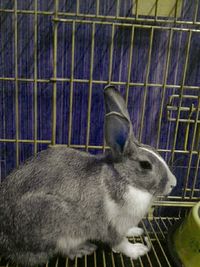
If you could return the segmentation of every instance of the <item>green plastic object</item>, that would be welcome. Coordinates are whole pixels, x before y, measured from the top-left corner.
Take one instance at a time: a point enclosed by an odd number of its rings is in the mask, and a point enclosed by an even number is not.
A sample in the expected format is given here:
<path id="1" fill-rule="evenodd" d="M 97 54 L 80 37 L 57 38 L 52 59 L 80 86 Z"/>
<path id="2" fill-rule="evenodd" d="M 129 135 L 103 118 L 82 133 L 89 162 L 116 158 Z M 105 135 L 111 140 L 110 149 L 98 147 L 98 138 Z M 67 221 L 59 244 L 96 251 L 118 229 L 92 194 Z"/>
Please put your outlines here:
<path id="1" fill-rule="evenodd" d="M 200 202 L 198 202 L 191 210 L 189 214 L 184 220 L 176 229 L 173 234 L 173 241 L 174 249 L 184 267 L 200 267 Z"/>

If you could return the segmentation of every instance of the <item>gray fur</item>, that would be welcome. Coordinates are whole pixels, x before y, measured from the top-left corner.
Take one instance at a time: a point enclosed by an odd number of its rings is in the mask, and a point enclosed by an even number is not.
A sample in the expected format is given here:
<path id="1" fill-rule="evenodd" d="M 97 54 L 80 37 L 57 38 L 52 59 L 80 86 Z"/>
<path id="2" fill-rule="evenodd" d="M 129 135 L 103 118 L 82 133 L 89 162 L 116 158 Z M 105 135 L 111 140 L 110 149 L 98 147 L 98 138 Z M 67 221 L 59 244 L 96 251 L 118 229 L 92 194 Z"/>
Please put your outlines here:
<path id="1" fill-rule="evenodd" d="M 0 186 L 0 250 L 4 256 L 24 265 L 31 265 L 43 263 L 57 252 L 73 257 L 91 253 L 96 248 L 88 244 L 87 240 L 100 240 L 114 246 L 120 243 L 124 236 L 116 230 L 105 207 L 105 200 L 108 198 L 116 204 L 119 210 L 126 204 L 124 198 L 127 188 L 131 186 L 155 195 L 164 193 L 170 178 L 163 164 L 155 157 L 139 147 L 143 146 L 136 141 L 132 131 L 129 115 L 122 98 L 114 87 L 107 87 L 105 92 L 106 110 L 107 115 L 114 111 L 109 119 L 109 123 L 121 117 L 121 124 L 129 122 L 130 133 L 125 136 L 126 140 L 118 144 L 111 132 L 106 132 L 106 140 L 110 140 L 112 152 L 105 156 L 94 156 L 84 152 L 61 146 L 51 147 L 44 151 L 38 153 L 36 157 L 30 159 L 10 174 Z M 139 162 L 149 160 L 153 167 L 152 171 L 142 169 Z M 118 132 L 121 127 L 116 127 Z"/>

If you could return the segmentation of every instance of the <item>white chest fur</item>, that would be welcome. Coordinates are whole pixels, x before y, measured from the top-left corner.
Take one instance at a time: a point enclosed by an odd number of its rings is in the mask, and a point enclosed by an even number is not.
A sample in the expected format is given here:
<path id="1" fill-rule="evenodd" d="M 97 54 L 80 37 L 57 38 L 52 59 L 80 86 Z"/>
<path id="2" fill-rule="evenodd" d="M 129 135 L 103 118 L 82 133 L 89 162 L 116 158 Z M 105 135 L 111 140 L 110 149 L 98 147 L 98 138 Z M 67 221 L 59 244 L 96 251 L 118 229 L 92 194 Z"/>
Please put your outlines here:
<path id="1" fill-rule="evenodd" d="M 152 202 L 152 195 L 149 193 L 135 188 L 131 186 L 129 186 L 127 191 L 124 195 L 124 202 L 123 206 L 122 206 L 111 199 L 107 196 L 105 200 L 105 206 L 107 213 L 108 217 L 112 224 L 120 234 L 124 235 L 127 233 L 128 229 L 134 226 L 136 226 L 143 217 L 147 212 Z"/>

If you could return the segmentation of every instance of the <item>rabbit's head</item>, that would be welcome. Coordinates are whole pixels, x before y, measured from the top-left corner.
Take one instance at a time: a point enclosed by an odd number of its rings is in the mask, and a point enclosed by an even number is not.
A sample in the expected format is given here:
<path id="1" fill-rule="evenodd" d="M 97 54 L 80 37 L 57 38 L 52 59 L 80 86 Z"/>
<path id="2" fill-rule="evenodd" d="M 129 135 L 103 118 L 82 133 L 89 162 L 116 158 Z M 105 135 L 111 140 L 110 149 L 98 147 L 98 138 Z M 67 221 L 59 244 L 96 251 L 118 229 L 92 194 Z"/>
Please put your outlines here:
<path id="1" fill-rule="evenodd" d="M 110 147 L 112 160 L 114 167 L 123 178 L 131 185 L 139 189 L 142 189 L 147 191 L 154 195 L 168 195 L 176 185 L 176 179 L 163 159 L 152 147 L 139 143 L 136 139 L 134 135 L 128 111 L 123 98 L 117 89 L 113 86 L 108 86 L 104 88 L 105 108 L 105 136 L 106 142 Z"/>

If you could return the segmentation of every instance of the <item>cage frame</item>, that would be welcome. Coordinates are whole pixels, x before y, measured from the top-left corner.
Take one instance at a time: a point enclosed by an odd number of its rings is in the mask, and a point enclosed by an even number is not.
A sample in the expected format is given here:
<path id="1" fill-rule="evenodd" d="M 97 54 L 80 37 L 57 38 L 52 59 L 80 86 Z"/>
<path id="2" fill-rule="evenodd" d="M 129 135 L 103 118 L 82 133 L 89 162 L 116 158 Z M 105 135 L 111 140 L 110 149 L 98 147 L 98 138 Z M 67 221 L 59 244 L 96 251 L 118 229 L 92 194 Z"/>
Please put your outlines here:
<path id="1" fill-rule="evenodd" d="M 68 143 L 66 146 L 79 149 L 96 149 L 104 151 L 109 148 L 104 143 L 100 146 L 90 145 L 89 140 L 91 123 L 90 119 L 92 88 L 94 84 L 106 85 L 108 83 L 118 86 L 126 86 L 126 95 L 125 99 L 127 104 L 130 86 L 140 87 L 144 87 L 145 91 L 143 102 L 142 118 L 142 122 L 139 134 L 139 140 L 141 140 L 142 132 L 144 121 L 144 111 L 148 87 L 157 87 L 162 88 L 162 98 L 158 128 L 158 135 L 156 145 L 156 149 L 160 152 L 172 153 L 172 162 L 176 153 L 185 154 L 189 154 L 189 161 L 188 170 L 185 179 L 185 187 L 181 196 L 170 196 L 166 199 L 160 196 L 154 203 L 155 207 L 176 207 L 180 209 L 179 217 L 175 218 L 162 217 L 154 218 L 150 212 L 148 216 L 142 223 L 146 234 L 149 238 L 152 245 L 152 252 L 158 264 L 157 266 L 162 266 L 157 251 L 154 247 L 154 240 L 159 247 L 167 266 L 172 266 L 165 252 L 165 248 L 160 240 L 165 239 L 167 233 L 160 227 L 160 220 L 162 225 L 167 231 L 170 225 L 171 225 L 180 218 L 182 209 L 188 208 L 193 206 L 199 198 L 194 196 L 195 191 L 200 190 L 195 187 L 198 177 L 198 171 L 200 159 L 200 151 L 194 149 L 195 137 L 200 123 L 199 119 L 200 105 L 200 94 L 196 96 L 198 103 L 197 112 L 195 118 L 192 122 L 194 125 L 194 132 L 192 142 L 192 149 L 188 150 L 186 144 L 184 150 L 176 150 L 176 141 L 179 124 L 182 120 L 180 116 L 183 109 L 181 105 L 184 98 L 184 89 L 200 91 L 200 86 L 192 85 L 186 85 L 185 82 L 192 35 L 196 33 L 200 35 L 200 30 L 198 27 L 200 23 L 197 19 L 199 4 L 198 0 L 195 1 L 194 19 L 186 21 L 177 19 L 177 4 L 179 0 L 176 0 L 174 18 L 167 21 L 158 17 L 157 10 L 158 4 L 160 0 L 155 0 L 155 14 L 154 18 L 142 18 L 138 13 L 137 8 L 139 0 L 136 0 L 136 10 L 135 17 L 126 17 L 120 16 L 119 11 L 120 0 L 117 0 L 116 16 L 107 15 L 105 16 L 99 13 L 100 0 L 96 0 L 96 14 L 86 14 L 79 12 L 80 0 L 77 0 L 77 5 L 76 12 L 60 12 L 58 6 L 60 0 L 54 0 L 54 11 L 44 11 L 38 10 L 38 1 L 34 0 L 34 10 L 22 10 L 18 9 L 16 0 L 13 9 L 0 8 L 0 13 L 12 13 L 14 17 L 14 41 L 15 77 L 0 77 L 0 81 L 12 81 L 15 85 L 15 112 L 16 134 L 15 139 L 4 138 L 0 138 L 0 143 L 15 143 L 16 147 L 16 167 L 19 167 L 19 143 L 29 143 L 34 144 L 34 154 L 37 154 L 37 144 L 43 144 L 56 145 L 56 108 L 57 82 L 70 83 L 70 98 L 69 127 Z M 111 76 L 112 69 L 113 44 L 116 26 L 131 28 L 131 54 L 132 55 L 135 30 L 136 28 L 150 29 L 150 41 L 147 65 L 146 77 L 144 82 L 131 82 L 130 77 L 132 61 L 132 56 L 128 63 L 128 73 L 126 82 L 120 81 L 113 81 Z M 18 14 L 29 14 L 34 15 L 34 78 L 27 78 L 19 77 L 18 72 L 18 28 L 17 24 L 18 20 Z M 37 27 L 38 15 L 51 16 L 54 24 L 53 31 L 53 76 L 48 79 L 42 79 L 37 77 L 37 42 L 38 32 Z M 71 143 L 72 129 L 73 117 L 72 119 L 73 97 L 73 91 L 74 83 L 87 83 L 89 92 L 88 97 L 87 124 L 86 143 L 77 145 Z M 75 29 L 77 24 L 86 24 L 90 24 L 92 28 L 90 69 L 89 79 L 74 78 Z M 179 106 L 176 107 L 178 114 L 174 121 L 176 125 L 175 131 L 175 135 L 172 149 L 163 149 L 159 148 L 159 141 L 164 103 L 164 98 L 166 91 L 170 88 L 180 89 L 180 99 Z M 108 80 L 93 80 L 93 71 L 95 31 L 98 24 L 103 25 L 110 25 L 111 29 L 111 36 Z M 20 139 L 19 132 L 19 82 L 34 83 L 34 139 Z M 37 135 L 37 99 L 38 83 L 52 84 L 53 95 L 52 100 L 52 136 L 51 140 L 38 140 Z M 167 83 L 167 79 L 170 57 L 170 50 L 173 34 L 178 31 L 188 33 L 188 39 L 182 81 L 180 85 Z M 149 83 L 149 76 L 151 59 L 153 36 L 155 30 L 164 30 L 169 32 L 169 39 L 167 49 L 166 65 L 162 83 Z M 72 56 L 71 73 L 70 77 L 57 77 L 57 52 L 58 24 L 61 23 L 70 24 L 72 28 Z M 195 175 L 192 188 L 187 187 L 191 165 L 193 155 L 197 155 L 197 159 Z M 103 266 L 107 267 L 106 258 L 106 252 L 102 249 Z M 116 267 L 115 260 L 116 256 L 110 251 L 112 266 Z M 97 267 L 98 258 L 95 251 L 94 256 L 94 266 Z M 152 262 L 151 257 L 146 255 L 149 266 L 154 266 Z M 125 266 L 124 260 L 122 255 L 120 255 L 121 267 Z M 138 261 L 141 266 L 145 266 L 141 257 Z M 190 124 L 191 119 L 185 119 L 184 122 Z M 79 266 L 77 257 L 75 260 L 75 266 Z M 65 266 L 71 266 L 67 258 Z M 130 260 L 130 266 L 135 267 L 134 262 Z M 87 266 L 87 256 L 84 260 L 85 267 Z M 59 258 L 54 265 L 59 267 Z M 190 191 L 190 197 L 186 196 L 186 191 Z M 145 224 L 146 222 L 152 231 L 148 230 Z M 149 235 L 153 232 L 153 238 Z M 174 108 L 169 106 L 169 110 Z"/>

